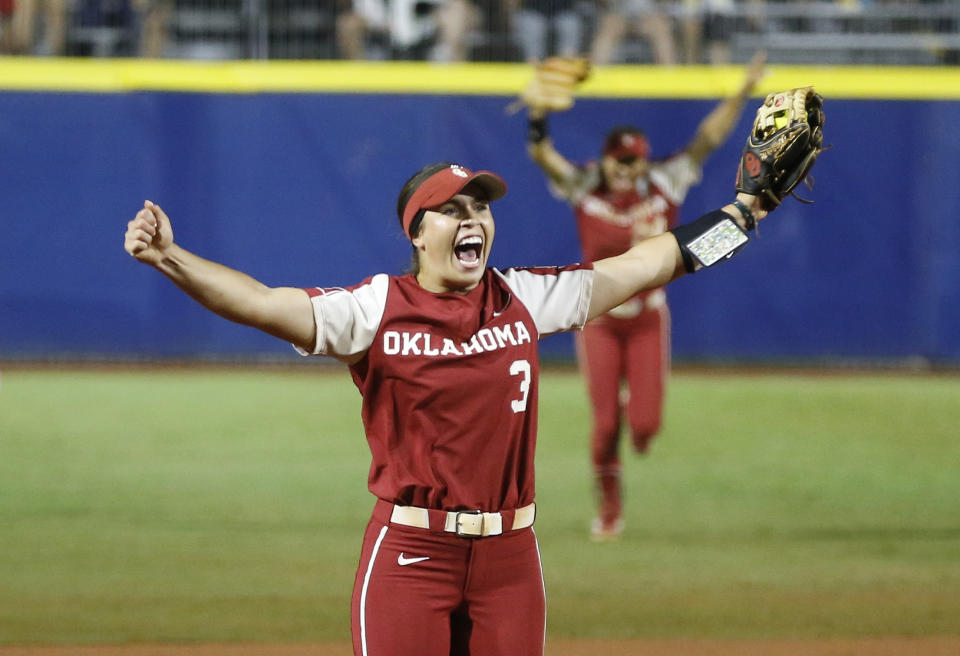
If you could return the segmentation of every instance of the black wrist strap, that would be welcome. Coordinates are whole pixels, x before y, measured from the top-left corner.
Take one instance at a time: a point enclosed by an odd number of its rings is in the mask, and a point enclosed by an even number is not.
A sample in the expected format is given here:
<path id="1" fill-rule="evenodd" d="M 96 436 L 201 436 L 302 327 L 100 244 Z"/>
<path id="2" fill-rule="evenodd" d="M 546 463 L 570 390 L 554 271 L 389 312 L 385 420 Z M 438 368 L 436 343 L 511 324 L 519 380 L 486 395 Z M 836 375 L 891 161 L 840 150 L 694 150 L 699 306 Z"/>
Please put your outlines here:
<path id="1" fill-rule="evenodd" d="M 730 215 L 720 210 L 716 210 L 701 217 L 693 222 L 676 227 L 671 230 L 679 245 L 684 266 L 687 272 L 693 273 L 702 268 L 707 267 L 729 258 L 744 248 L 750 239 L 749 235 L 742 229 Z"/>
<path id="2" fill-rule="evenodd" d="M 536 119 L 532 118 L 528 120 L 528 141 L 535 144 L 539 143 L 548 137 L 547 121 L 545 116 Z"/>
<path id="3" fill-rule="evenodd" d="M 739 210 L 745 222 L 746 230 L 754 230 L 757 224 L 752 212 L 745 204 L 738 199 L 735 199 L 732 204 Z"/>

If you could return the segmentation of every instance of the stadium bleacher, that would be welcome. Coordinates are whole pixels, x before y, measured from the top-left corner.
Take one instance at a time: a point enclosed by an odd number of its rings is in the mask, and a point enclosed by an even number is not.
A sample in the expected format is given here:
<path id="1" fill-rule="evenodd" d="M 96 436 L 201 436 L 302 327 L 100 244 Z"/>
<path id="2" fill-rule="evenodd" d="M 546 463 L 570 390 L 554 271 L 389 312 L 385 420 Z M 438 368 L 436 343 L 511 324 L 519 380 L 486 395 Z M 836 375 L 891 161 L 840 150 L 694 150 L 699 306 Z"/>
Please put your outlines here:
<path id="1" fill-rule="evenodd" d="M 368 39 L 380 38 L 376 55 L 371 42 L 370 58 L 443 59 L 450 50 L 437 47 L 443 36 L 442 9 L 453 2 L 463 5 L 465 58 L 477 61 L 520 61 L 522 35 L 514 32 L 514 11 L 526 3 L 515 0 L 80 0 L 44 5 L 37 0 L 13 0 L 0 42 L 9 53 L 42 55 L 63 53 L 76 56 L 128 56 L 137 54 L 178 59 L 335 59 L 343 56 L 337 42 L 338 16 L 351 12 L 362 17 L 378 13 L 387 21 L 387 47 L 383 49 L 383 32 L 368 31 Z M 688 0 L 654 4 L 672 27 L 678 64 L 744 62 L 758 49 L 767 49 L 771 64 L 950 65 L 960 64 L 960 0 L 777 0 Z M 590 53 L 601 15 L 620 4 L 578 0 L 572 5 L 583 24 L 583 53 Z M 637 32 L 618 43 L 610 63 L 656 63 L 650 43 Z M 43 26 L 54 22 L 49 12 L 58 5 L 67 13 L 65 43 L 50 43 Z M 705 44 L 722 39 L 726 61 L 714 59 Z M 19 11 L 30 20 L 16 20 Z M 551 0 L 535 4 L 549 8 Z"/>

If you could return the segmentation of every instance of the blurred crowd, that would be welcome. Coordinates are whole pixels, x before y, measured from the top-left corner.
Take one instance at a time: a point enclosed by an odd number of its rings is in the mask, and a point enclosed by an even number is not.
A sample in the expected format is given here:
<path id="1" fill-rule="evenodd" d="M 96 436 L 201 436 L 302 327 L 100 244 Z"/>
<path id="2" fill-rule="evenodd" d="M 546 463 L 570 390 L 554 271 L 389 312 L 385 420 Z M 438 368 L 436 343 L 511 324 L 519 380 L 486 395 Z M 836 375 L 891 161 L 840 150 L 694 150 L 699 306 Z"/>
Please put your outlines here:
<path id="1" fill-rule="evenodd" d="M 0 0 L 0 54 L 47 56 L 137 56 L 160 57 L 164 55 L 172 3 L 161 0 Z"/>
<path id="2" fill-rule="evenodd" d="M 760 47 L 769 51 L 771 62 L 804 63 L 957 64 L 960 47 L 960 0 L 0 0 L 0 54 L 122 57 L 335 59 L 534 62 L 552 54 L 589 56 L 594 63 L 719 64 L 742 61 Z"/>

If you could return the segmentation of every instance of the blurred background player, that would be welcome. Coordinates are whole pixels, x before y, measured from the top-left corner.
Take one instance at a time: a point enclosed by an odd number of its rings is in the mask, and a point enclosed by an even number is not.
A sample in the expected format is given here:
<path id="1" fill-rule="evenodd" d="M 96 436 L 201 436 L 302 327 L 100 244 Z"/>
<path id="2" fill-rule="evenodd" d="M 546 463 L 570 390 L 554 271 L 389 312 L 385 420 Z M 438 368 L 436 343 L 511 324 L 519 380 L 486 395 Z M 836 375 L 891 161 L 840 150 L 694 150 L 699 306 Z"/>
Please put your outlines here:
<path id="1" fill-rule="evenodd" d="M 559 153 L 547 133 L 548 108 L 562 107 L 564 103 L 539 106 L 526 97 L 530 124 L 528 152 L 547 177 L 552 189 L 574 209 L 584 260 L 594 261 L 623 253 L 639 242 L 659 234 L 674 226 L 687 191 L 700 180 L 702 164 L 709 154 L 725 142 L 742 113 L 746 101 L 763 74 L 766 57 L 761 51 L 748 64 L 742 85 L 737 93 L 719 103 L 701 122 L 693 138 L 683 150 L 663 160 L 650 160 L 650 144 L 641 129 L 631 126 L 612 128 L 603 143 L 601 161 L 576 166 Z M 661 426 L 663 402 L 670 358 L 670 318 L 664 289 L 646 290 L 595 320 L 577 335 L 577 358 L 586 381 L 592 410 L 591 458 L 598 499 L 598 513 L 590 528 L 593 540 L 615 539 L 623 531 L 623 506 L 619 447 L 622 415 L 626 415 L 635 451 L 644 455 Z"/>

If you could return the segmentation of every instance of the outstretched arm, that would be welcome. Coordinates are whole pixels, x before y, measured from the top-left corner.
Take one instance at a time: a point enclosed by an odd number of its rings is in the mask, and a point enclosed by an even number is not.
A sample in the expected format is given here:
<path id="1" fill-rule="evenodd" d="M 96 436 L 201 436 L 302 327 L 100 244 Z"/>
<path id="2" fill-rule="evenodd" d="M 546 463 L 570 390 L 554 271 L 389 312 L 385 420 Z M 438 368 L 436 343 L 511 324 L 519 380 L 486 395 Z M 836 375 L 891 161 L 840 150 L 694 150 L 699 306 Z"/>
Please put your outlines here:
<path id="1" fill-rule="evenodd" d="M 596 261 L 594 265 L 594 284 L 588 315 L 588 321 L 617 306 L 641 291 L 662 286 L 684 275 L 689 270 L 675 232 L 669 231 L 640 242 L 621 255 Z M 759 197 L 740 192 L 735 202 L 744 205 L 752 216 L 752 220 L 760 220 L 768 214 L 762 209 Z M 752 227 L 748 218 L 734 203 L 721 207 L 722 212 L 744 229 Z M 711 227 L 716 213 L 712 213 L 687 226 L 699 226 L 697 232 Z"/>
<path id="2" fill-rule="evenodd" d="M 551 181 L 561 185 L 574 177 L 578 168 L 557 151 L 548 133 L 547 122 L 548 112 L 541 109 L 530 108 L 528 114 L 528 153 L 533 160 Z"/>
<path id="3" fill-rule="evenodd" d="M 823 148 L 823 98 L 809 86 L 768 96 L 757 113 L 757 122 L 765 128 L 760 142 L 751 134 L 740 160 L 735 188 L 739 192 L 733 202 L 692 222 L 673 228 L 668 232 L 640 242 L 622 255 L 595 262 L 593 288 L 588 314 L 588 320 L 608 311 L 640 291 L 665 285 L 687 272 L 693 272 L 731 257 L 746 245 L 749 239 L 746 230 L 750 230 L 782 201 L 808 174 Z M 764 152 L 762 146 L 780 140 L 786 145 L 778 151 Z"/>
<path id="4" fill-rule="evenodd" d="M 725 99 L 714 108 L 701 122 L 693 139 L 685 150 L 697 163 L 701 163 L 716 149 L 726 141 L 743 111 L 745 105 L 755 86 L 763 76 L 766 59 L 766 51 L 759 51 L 753 57 L 747 66 L 743 83 L 737 93 Z"/>
<path id="5" fill-rule="evenodd" d="M 530 155 L 551 181 L 562 186 L 573 179 L 577 172 L 576 167 L 562 156 L 554 147 L 548 135 L 547 117 L 550 112 L 565 111 L 573 107 L 576 88 L 590 76 L 590 62 L 583 57 L 554 56 L 537 63 L 533 70 L 533 77 L 521 94 L 521 103 L 528 108 L 528 151 Z"/>
<path id="6" fill-rule="evenodd" d="M 156 204 L 146 200 L 144 206 L 128 224 L 124 246 L 126 251 L 139 261 L 153 266 L 206 308 L 234 322 L 253 327 L 312 352 L 317 333 L 310 298 L 302 289 L 286 287 L 271 288 L 243 273 L 200 257 L 178 246 L 174 241 L 171 223 L 164 211 Z"/>

